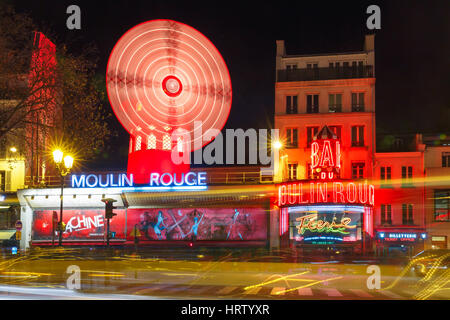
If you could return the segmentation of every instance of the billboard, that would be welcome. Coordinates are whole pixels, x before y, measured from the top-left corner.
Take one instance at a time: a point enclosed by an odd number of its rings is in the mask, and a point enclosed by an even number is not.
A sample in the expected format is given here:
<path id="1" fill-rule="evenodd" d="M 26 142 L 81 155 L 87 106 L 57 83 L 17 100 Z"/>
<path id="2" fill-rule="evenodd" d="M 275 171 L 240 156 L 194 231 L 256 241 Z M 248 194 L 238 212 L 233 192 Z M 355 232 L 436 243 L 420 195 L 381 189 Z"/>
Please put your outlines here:
<path id="1" fill-rule="evenodd" d="M 290 239 L 307 244 L 333 244 L 354 242 L 361 240 L 362 231 L 362 215 L 365 207 L 351 206 L 308 206 L 290 207 L 289 210 Z"/>
<path id="2" fill-rule="evenodd" d="M 238 208 L 203 208 L 125 209 L 115 209 L 116 216 L 110 220 L 110 230 L 115 236 L 111 239 L 133 242 L 136 235 L 141 243 L 147 241 L 180 240 L 184 241 L 201 240 L 236 241 L 254 241 L 267 239 L 267 217 L 266 210 L 260 207 Z M 67 228 L 63 234 L 63 241 L 105 241 L 106 223 L 104 216 L 104 209 L 77 209 L 75 210 L 64 210 L 63 220 Z M 52 241 L 52 217 L 54 210 L 38 210 L 33 213 L 33 224 L 32 241 Z M 55 231 L 55 239 L 59 236 Z M 59 216 L 59 209 L 56 214 Z"/>
<path id="3" fill-rule="evenodd" d="M 175 209 L 129 209 L 127 213 L 127 230 L 129 231 L 128 240 L 133 240 L 133 230 L 138 229 L 140 234 L 139 241 L 167 240 L 207 240 L 232 241 L 267 240 L 267 216 L 264 208 L 187 208 Z"/>
<path id="4" fill-rule="evenodd" d="M 106 222 L 103 209 L 79 209 L 75 210 L 64 210 L 63 217 L 63 221 L 66 225 L 66 229 L 63 235 L 63 241 L 101 241 L 105 240 Z M 32 240 L 52 240 L 52 220 L 53 210 L 40 210 L 34 211 Z M 116 239 L 125 239 L 125 210 L 117 209 L 113 211 L 118 214 L 110 222 L 110 231 L 114 233 Z M 57 211 L 58 217 L 59 220 L 59 211 Z M 54 237 L 57 237 L 56 232 Z"/>

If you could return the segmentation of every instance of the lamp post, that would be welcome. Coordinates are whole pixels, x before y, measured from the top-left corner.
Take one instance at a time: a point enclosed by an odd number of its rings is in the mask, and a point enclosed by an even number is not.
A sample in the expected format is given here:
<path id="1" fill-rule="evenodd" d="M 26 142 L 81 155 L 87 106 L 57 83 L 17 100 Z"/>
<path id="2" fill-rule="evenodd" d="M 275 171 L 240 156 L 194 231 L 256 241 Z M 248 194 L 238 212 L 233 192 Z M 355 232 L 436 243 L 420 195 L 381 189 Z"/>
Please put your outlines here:
<path id="1" fill-rule="evenodd" d="M 61 181 L 61 185 L 60 208 L 60 214 L 58 226 L 59 236 L 59 246 L 62 246 L 62 242 L 63 224 L 63 198 L 64 182 L 64 178 L 70 171 L 73 165 L 73 158 L 69 155 L 64 156 L 64 154 L 60 149 L 53 151 L 53 159 L 60 175 Z"/>

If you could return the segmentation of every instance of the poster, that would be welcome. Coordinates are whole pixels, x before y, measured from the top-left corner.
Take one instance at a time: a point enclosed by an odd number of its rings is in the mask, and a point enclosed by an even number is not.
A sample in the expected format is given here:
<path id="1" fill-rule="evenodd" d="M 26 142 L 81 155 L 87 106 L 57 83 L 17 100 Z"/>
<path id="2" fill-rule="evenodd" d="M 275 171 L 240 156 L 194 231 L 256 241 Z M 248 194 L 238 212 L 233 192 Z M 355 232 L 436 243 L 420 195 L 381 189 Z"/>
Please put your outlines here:
<path id="1" fill-rule="evenodd" d="M 103 209 L 78 209 L 76 210 L 64 210 L 63 215 L 63 221 L 66 225 L 66 229 L 63 233 L 63 240 L 82 241 L 93 241 L 91 240 L 103 241 L 106 237 L 106 222 Z M 52 240 L 52 220 L 53 210 L 40 210 L 34 212 L 33 225 L 33 229 L 32 240 Z M 114 239 L 125 239 L 125 210 L 113 210 L 118 215 L 110 220 L 110 232 L 114 233 Z M 55 238 L 58 239 L 58 234 L 55 232 Z M 59 211 L 56 211 L 58 216 L 59 220 Z"/>
<path id="2" fill-rule="evenodd" d="M 262 208 L 202 208 L 178 209 L 174 209 L 128 209 L 128 220 L 127 230 L 131 230 L 138 229 L 141 236 L 139 237 L 140 241 L 169 240 L 208 240 L 231 241 L 267 240 L 267 218 L 266 211 Z M 128 236 L 128 241 L 133 239 L 132 234 Z"/>

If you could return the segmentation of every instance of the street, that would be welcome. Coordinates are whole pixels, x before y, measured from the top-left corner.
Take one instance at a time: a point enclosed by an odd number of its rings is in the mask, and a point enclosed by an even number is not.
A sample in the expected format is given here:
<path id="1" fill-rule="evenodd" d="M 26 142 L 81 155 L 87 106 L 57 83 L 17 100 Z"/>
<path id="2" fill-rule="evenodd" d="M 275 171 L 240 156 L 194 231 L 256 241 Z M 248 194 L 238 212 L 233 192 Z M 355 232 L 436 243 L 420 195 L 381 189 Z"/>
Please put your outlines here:
<path id="1" fill-rule="evenodd" d="M 194 250 L 190 251 L 169 249 L 130 254 L 122 250 L 103 250 L 89 256 L 84 251 L 73 249 L 47 248 L 32 251 L 34 253 L 3 257 L 0 268 L 0 299 L 280 299 L 293 300 L 298 299 L 321 300 L 396 300 L 423 299 L 450 299 L 450 290 L 445 286 L 449 280 L 447 271 L 439 272 L 430 279 L 417 278 L 412 272 L 405 272 L 407 266 L 366 260 L 291 262 L 294 258 L 287 256 L 288 252 L 267 253 L 248 257 L 246 252 L 229 252 L 222 256 L 212 256 L 208 250 Z M 381 273 L 380 289 L 368 289 L 368 279 L 372 273 L 367 270 L 369 265 L 379 265 Z M 78 276 L 73 270 L 79 270 Z"/>

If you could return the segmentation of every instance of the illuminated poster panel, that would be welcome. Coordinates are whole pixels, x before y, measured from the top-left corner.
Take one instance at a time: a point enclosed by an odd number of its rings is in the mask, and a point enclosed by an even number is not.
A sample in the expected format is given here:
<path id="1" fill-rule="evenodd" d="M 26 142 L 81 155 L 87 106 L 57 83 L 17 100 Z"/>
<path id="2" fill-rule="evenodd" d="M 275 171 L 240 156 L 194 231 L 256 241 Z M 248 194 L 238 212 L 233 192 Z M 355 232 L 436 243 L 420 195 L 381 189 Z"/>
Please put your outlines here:
<path id="1" fill-rule="evenodd" d="M 106 223 L 106 219 L 104 219 L 104 210 L 88 209 L 79 209 L 77 210 L 64 210 L 63 217 L 63 221 L 66 225 L 66 230 L 63 234 L 63 241 L 103 241 L 105 237 Z M 32 239 L 38 241 L 52 240 L 52 220 L 53 210 L 40 210 L 34 212 Z M 125 210 L 115 209 L 114 212 L 118 214 L 110 221 L 110 232 L 114 232 L 114 239 L 125 239 Z M 57 212 L 59 220 L 59 209 Z"/>
<path id="2" fill-rule="evenodd" d="M 288 208 L 290 225 L 290 238 L 295 241 L 307 244 L 328 244 L 349 243 L 361 240 L 362 218 L 364 207 L 352 206 L 331 206 L 302 206 L 292 207 Z"/>
<path id="3" fill-rule="evenodd" d="M 140 234 L 139 240 L 144 241 L 167 240 L 207 240 L 232 241 L 267 240 L 267 216 L 264 208 L 247 208 L 237 207 L 235 208 L 191 208 L 187 209 L 183 208 L 179 209 L 129 209 L 127 214 L 128 218 L 127 226 L 127 230 L 131 231 L 137 228 Z M 127 240 L 132 241 L 134 236 L 130 231 Z"/>

